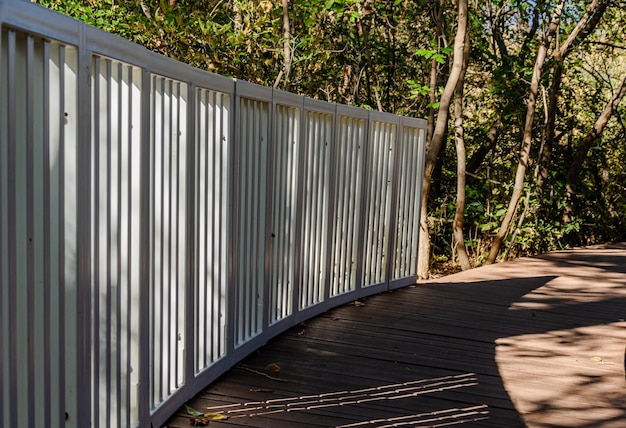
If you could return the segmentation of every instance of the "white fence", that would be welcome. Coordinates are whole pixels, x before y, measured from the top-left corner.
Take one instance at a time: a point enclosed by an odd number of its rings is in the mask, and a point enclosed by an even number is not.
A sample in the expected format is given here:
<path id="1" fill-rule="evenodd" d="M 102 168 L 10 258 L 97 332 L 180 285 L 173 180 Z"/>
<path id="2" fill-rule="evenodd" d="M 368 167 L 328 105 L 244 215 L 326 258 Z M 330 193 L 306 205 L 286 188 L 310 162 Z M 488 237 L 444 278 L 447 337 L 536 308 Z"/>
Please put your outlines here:
<path id="1" fill-rule="evenodd" d="M 140 47 L 23 0 L 0 0 L 0 425 L 7 427 L 160 426 L 179 406 L 267 340 L 299 322 L 341 304 L 388 289 L 414 283 L 425 130 L 424 121 L 318 101 L 207 73 L 159 56 Z"/>

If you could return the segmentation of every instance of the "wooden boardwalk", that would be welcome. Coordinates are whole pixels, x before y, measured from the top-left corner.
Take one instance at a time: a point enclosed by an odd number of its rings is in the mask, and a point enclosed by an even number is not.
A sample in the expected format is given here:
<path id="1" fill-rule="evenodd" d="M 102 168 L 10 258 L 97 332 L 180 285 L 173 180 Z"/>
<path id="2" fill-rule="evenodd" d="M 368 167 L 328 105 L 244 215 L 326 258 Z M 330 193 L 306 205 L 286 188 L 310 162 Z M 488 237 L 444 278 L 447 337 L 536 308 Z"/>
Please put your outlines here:
<path id="1" fill-rule="evenodd" d="M 456 426 L 479 427 L 626 427 L 626 388 L 624 364 L 626 336 L 626 243 L 552 253 L 481 268 L 368 298 L 361 303 L 340 307 L 298 326 L 275 338 L 187 403 L 197 410 L 224 414 L 228 419 L 210 422 L 210 427 L 235 426 L 266 427 L 439 427 Z M 167 427 L 189 427 L 192 422 L 184 408 L 168 421 Z M 271 363 L 281 369 L 277 373 L 265 368 Z"/>

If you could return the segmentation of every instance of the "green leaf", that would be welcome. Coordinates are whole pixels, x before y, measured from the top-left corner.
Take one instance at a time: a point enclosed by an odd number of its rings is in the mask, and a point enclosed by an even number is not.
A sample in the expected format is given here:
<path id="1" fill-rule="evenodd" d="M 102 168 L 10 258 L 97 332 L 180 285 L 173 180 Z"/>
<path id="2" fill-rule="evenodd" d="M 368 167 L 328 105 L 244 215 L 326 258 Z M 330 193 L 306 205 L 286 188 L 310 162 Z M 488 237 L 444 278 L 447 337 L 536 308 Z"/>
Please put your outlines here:
<path id="1" fill-rule="evenodd" d="M 435 53 L 435 51 L 431 50 L 423 49 L 419 49 L 416 51 L 416 55 L 422 56 L 427 59 L 430 59 Z"/>
<path id="2" fill-rule="evenodd" d="M 185 404 L 185 408 L 188 414 L 192 416 L 204 416 L 204 413 L 197 410 Z"/>
<path id="3" fill-rule="evenodd" d="M 442 64 L 445 62 L 445 55 L 441 54 L 434 54 L 433 57 L 434 60 L 439 63 Z"/>

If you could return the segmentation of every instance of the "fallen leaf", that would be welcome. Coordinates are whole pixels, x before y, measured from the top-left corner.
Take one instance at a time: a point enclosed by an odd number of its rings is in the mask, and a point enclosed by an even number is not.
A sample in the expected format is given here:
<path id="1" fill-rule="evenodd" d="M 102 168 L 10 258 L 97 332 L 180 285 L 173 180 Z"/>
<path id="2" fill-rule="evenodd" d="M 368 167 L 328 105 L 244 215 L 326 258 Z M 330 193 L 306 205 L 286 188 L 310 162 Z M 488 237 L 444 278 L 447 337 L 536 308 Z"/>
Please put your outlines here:
<path id="1" fill-rule="evenodd" d="M 359 301 L 355 301 L 353 304 L 355 305 L 353 306 L 361 307 L 366 306 L 365 303 L 363 303 Z"/>
<path id="2" fill-rule="evenodd" d="M 304 334 L 305 333 L 305 329 L 303 329 L 297 332 L 299 333 L 296 333 L 300 336 Z"/>
<path id="3" fill-rule="evenodd" d="M 205 414 L 185 404 L 185 408 L 188 414 L 192 416 L 202 416 Z"/>
<path id="4" fill-rule="evenodd" d="M 590 359 L 594 362 L 598 363 L 602 362 L 602 358 L 600 357 L 594 356 L 596 357 L 591 357 Z"/>
<path id="5" fill-rule="evenodd" d="M 204 416 L 204 418 L 215 421 L 216 420 L 225 420 L 229 418 L 225 415 L 221 413 L 205 413 Z"/>
<path id="6" fill-rule="evenodd" d="M 192 417 L 190 420 L 191 425 L 194 426 L 208 426 L 210 422 L 211 421 L 203 417 Z"/>
<path id="7" fill-rule="evenodd" d="M 276 373 L 280 372 L 281 370 L 280 366 L 274 363 L 270 363 L 272 364 L 268 364 L 265 368 L 266 371 L 270 371 Z"/>

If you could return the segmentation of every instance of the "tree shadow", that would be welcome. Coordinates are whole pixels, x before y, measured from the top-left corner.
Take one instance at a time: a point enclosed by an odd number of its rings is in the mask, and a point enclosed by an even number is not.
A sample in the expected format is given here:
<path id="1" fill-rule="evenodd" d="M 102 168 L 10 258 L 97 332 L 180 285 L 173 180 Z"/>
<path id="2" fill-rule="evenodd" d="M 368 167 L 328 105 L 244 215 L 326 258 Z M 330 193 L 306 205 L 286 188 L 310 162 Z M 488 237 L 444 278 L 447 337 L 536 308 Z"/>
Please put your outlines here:
<path id="1" fill-rule="evenodd" d="M 547 427 L 566 426 L 589 427 L 618 427 L 626 418 L 623 359 L 626 336 L 625 310 L 626 306 L 626 247 L 620 245 L 558 253 L 482 268 L 368 298 L 363 304 L 341 306 L 290 330 L 270 342 L 192 400 L 193 407 L 228 414 L 227 424 L 250 424 L 254 426 L 334 426 L 357 427 L 400 426 L 448 426 Z M 278 374 L 263 369 L 271 362 L 282 368 Z"/>

